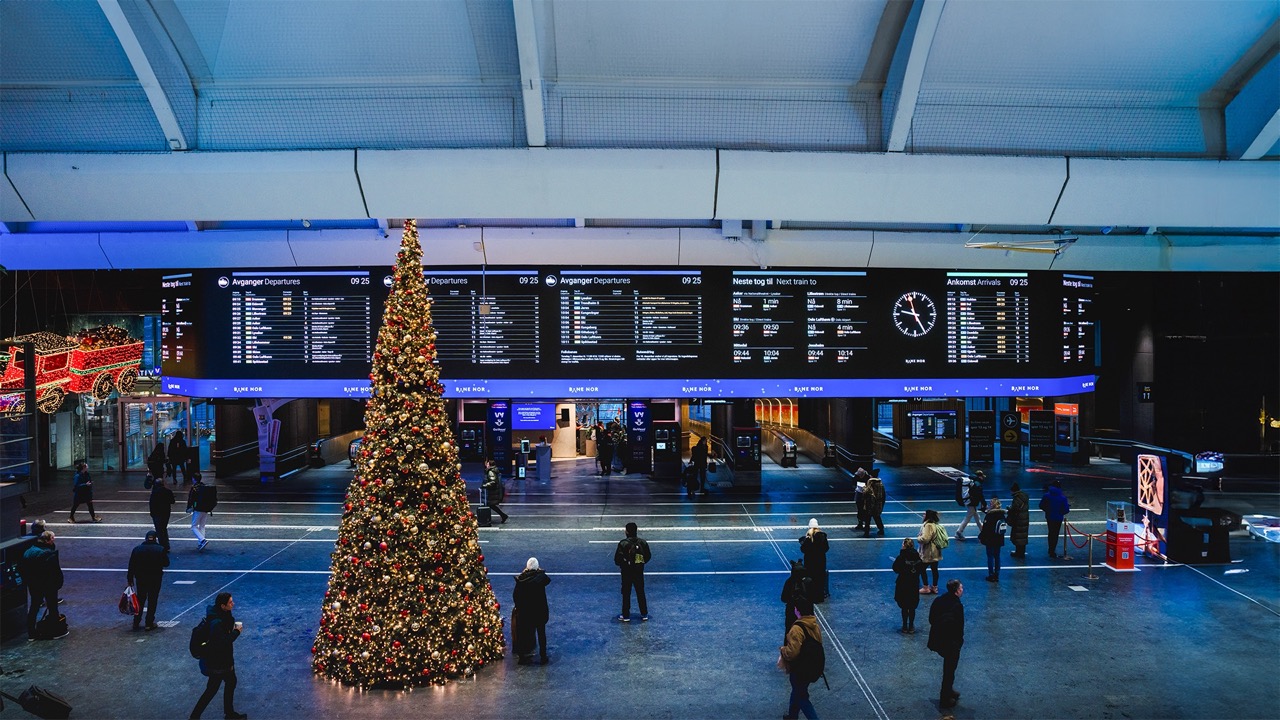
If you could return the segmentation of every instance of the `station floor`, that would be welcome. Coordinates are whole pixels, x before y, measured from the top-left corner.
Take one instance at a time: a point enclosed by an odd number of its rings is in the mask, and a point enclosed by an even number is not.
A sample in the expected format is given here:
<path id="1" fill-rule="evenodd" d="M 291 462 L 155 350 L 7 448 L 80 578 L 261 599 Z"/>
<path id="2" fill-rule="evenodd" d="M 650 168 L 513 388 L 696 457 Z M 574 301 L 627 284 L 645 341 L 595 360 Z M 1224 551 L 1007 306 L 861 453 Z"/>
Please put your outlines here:
<path id="1" fill-rule="evenodd" d="M 888 494 L 885 537 L 853 535 L 855 515 L 847 474 L 811 464 L 785 469 L 767 465 L 758 491 L 719 487 L 692 501 L 672 483 L 637 475 L 596 476 L 590 459 L 555 461 L 551 482 L 509 485 L 508 523 L 479 531 L 494 588 L 507 614 L 514 576 L 533 555 L 550 574 L 550 665 L 517 667 L 511 656 L 469 680 L 438 688 L 360 692 L 312 676 L 309 661 L 343 494 L 353 474 L 345 465 L 309 470 L 264 487 L 253 479 L 220 479 L 220 504 L 207 528 L 211 544 L 199 554 L 182 513 L 174 515 L 172 564 L 160 596 L 160 631 L 135 633 L 116 608 L 130 551 L 150 526 L 139 476 L 99 475 L 94 486 L 101 524 L 67 524 L 71 478 L 60 475 L 27 499 L 27 518 L 43 517 L 55 533 L 67 579 L 63 595 L 71 632 L 59 641 L 27 642 L 22 634 L 0 645 L 0 688 L 14 695 L 33 683 L 66 697 L 76 718 L 186 718 L 205 684 L 186 648 L 190 629 L 219 590 L 233 591 L 245 632 L 236 644 L 238 709 L 253 718 L 777 718 L 786 711 L 789 683 L 775 665 L 784 617 L 778 594 L 809 518 L 815 517 L 830 534 L 831 599 L 820 607 L 830 687 L 813 685 L 812 700 L 822 718 L 1275 718 L 1280 707 L 1280 546 L 1233 533 L 1231 566 L 1187 566 L 1139 561 L 1139 572 L 1116 573 L 1101 567 L 1101 545 L 1094 552 L 1096 579 L 1087 579 L 1087 551 L 1072 549 L 1070 560 L 1048 558 L 1042 513 L 1033 510 L 1028 560 L 1005 559 L 1000 584 L 986 583 L 985 555 L 977 540 L 954 541 L 944 554 L 941 577 L 965 582 L 966 640 L 957 676 L 960 704 L 944 714 L 936 705 L 942 660 L 926 649 L 928 602 L 922 599 L 918 634 L 901 636 L 890 565 L 904 536 L 915 536 L 923 509 L 937 508 L 952 535 L 963 516 L 949 480 L 930 468 L 882 468 Z M 1085 533 L 1104 529 L 1105 501 L 1129 499 L 1129 467 L 1097 462 L 1087 467 L 989 466 L 988 496 L 1007 498 L 1015 480 L 1033 495 L 1054 475 L 1062 478 L 1072 503 L 1071 524 Z M 610 557 L 628 521 L 637 522 L 654 550 L 646 581 L 652 621 L 619 624 L 619 579 Z M 1245 514 L 1280 514 L 1277 493 L 1210 495 L 1205 503 Z M 464 470 L 474 500 L 481 471 L 469 466 Z M 29 717 L 9 701 L 0 718 Z M 220 716 L 220 697 L 204 715 Z"/>

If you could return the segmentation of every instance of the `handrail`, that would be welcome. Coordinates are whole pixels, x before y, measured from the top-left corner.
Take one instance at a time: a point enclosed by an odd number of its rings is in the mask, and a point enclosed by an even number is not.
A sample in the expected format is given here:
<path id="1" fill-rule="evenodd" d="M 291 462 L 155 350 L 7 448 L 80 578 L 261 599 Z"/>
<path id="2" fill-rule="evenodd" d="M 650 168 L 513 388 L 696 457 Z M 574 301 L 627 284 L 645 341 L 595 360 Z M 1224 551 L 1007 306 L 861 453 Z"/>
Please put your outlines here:
<path id="1" fill-rule="evenodd" d="M 218 448 L 213 451 L 211 458 L 214 461 L 231 457 L 259 449 L 257 440 L 229 448 Z"/>
<path id="2" fill-rule="evenodd" d="M 1104 438 L 1093 436 L 1087 436 L 1080 438 L 1097 446 L 1118 447 L 1139 450 L 1144 450 L 1184 458 L 1184 466 L 1180 472 L 1194 471 L 1195 466 L 1194 454 L 1188 452 L 1161 447 L 1134 440 Z"/>

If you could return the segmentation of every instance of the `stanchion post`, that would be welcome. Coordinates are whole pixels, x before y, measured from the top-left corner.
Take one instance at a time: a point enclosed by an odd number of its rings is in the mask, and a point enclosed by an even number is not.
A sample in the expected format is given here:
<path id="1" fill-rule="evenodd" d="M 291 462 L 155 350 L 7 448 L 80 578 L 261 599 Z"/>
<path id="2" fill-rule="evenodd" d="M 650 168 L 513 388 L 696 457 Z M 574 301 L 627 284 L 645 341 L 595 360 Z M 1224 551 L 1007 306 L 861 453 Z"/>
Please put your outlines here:
<path id="1" fill-rule="evenodd" d="M 1073 559 L 1068 553 L 1069 545 L 1069 538 L 1070 526 L 1067 520 L 1064 517 L 1062 528 L 1063 550 L 1062 549 L 1061 559 L 1065 561 L 1069 561 Z"/>
<path id="2" fill-rule="evenodd" d="M 1093 572 L 1093 547 L 1094 537 L 1088 534 L 1088 572 L 1082 577 L 1092 580 L 1098 579 L 1099 576 Z"/>

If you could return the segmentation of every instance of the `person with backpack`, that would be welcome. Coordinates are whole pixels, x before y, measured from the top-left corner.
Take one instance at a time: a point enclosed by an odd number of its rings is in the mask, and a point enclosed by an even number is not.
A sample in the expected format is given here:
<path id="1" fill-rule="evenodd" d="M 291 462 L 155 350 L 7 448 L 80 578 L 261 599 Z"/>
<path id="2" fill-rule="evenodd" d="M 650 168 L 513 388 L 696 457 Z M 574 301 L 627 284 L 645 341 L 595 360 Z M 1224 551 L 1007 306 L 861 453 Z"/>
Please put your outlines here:
<path id="1" fill-rule="evenodd" d="M 222 685 L 224 717 L 230 720 L 244 720 L 249 716 L 234 709 L 234 694 L 237 684 L 234 662 L 234 643 L 242 633 L 243 623 L 236 621 L 232 613 L 235 603 L 230 592 L 220 592 L 215 598 L 214 604 L 208 607 L 206 617 L 193 630 L 190 645 L 191 654 L 199 658 L 200 672 L 208 678 L 206 688 L 189 716 L 193 720 L 198 720 Z"/>
<path id="2" fill-rule="evenodd" d="M 979 541 L 985 546 L 987 561 L 988 575 L 985 579 L 989 582 L 999 582 L 999 574 L 1001 562 L 1001 554 L 1008 528 L 1005 513 L 998 498 L 993 498 L 990 504 L 979 534 Z"/>
<path id="3" fill-rule="evenodd" d="M 985 478 L 983 471 L 978 471 L 970 481 L 966 503 L 967 509 L 966 515 L 956 532 L 955 538 L 959 540 L 966 540 L 963 531 L 971 521 L 979 525 L 978 512 L 986 509 L 986 503 L 982 483 Z"/>
<path id="4" fill-rule="evenodd" d="M 871 523 L 873 520 L 877 527 L 877 536 L 885 535 L 882 515 L 886 500 L 885 489 L 879 475 L 879 469 L 872 469 L 866 490 L 863 494 L 866 498 L 866 509 L 868 518 L 864 526 L 864 538 L 870 537 Z"/>
<path id="5" fill-rule="evenodd" d="M 76 463 L 76 468 L 73 477 L 73 503 L 71 508 L 68 522 L 75 524 L 75 513 L 81 504 L 87 504 L 92 522 L 102 522 L 96 514 L 93 503 L 93 482 L 86 462 L 81 460 Z"/>
<path id="6" fill-rule="evenodd" d="M 163 475 L 154 477 L 149 498 L 149 513 L 152 518 L 159 544 L 166 552 L 170 552 L 170 541 L 168 529 L 172 511 L 172 506 L 176 503 L 176 499 L 172 491 L 166 487 Z"/>
<path id="7" fill-rule="evenodd" d="M 546 635 L 546 625 L 549 619 L 549 609 L 546 594 L 546 588 L 550 582 L 550 577 L 541 569 L 537 559 L 532 557 L 527 560 L 525 570 L 515 577 L 515 586 L 513 592 L 514 613 L 518 613 L 518 625 L 513 631 L 513 650 L 518 657 L 517 664 L 527 665 L 532 663 L 532 656 L 536 638 L 540 653 L 540 664 L 545 665 L 549 662 Z"/>
<path id="8" fill-rule="evenodd" d="M 1061 480 L 1055 479 L 1042 497 L 1039 508 L 1044 512 L 1048 529 L 1048 549 L 1050 558 L 1057 558 L 1056 547 L 1062 524 L 1070 510 L 1070 504 L 1062 488 Z"/>
<path id="9" fill-rule="evenodd" d="M 809 686 L 824 675 L 825 653 L 823 649 L 821 629 L 814 614 L 813 604 L 806 598 L 798 596 L 795 609 L 796 620 L 787 633 L 785 643 L 779 650 L 779 665 L 788 672 L 791 689 L 788 710 L 783 720 L 796 720 L 801 712 L 810 720 L 819 718 L 809 696 Z"/>
<path id="10" fill-rule="evenodd" d="M 955 707 L 961 694 L 954 689 L 954 681 L 961 649 L 964 641 L 964 609 L 961 599 L 964 589 L 960 579 L 950 579 L 947 584 L 947 593 L 934 600 L 929 613 L 930 631 L 927 647 L 938 654 L 943 658 L 943 673 L 939 697 L 940 708 L 945 709 Z"/>
<path id="11" fill-rule="evenodd" d="M 642 621 L 648 621 L 650 617 L 647 610 L 647 603 L 644 586 L 644 567 L 651 559 L 651 552 L 647 542 L 638 536 L 638 526 L 633 521 L 625 525 L 626 537 L 618 543 L 614 557 L 614 562 L 620 569 L 621 575 L 622 611 L 616 619 L 625 623 L 631 622 L 630 612 L 632 587 L 634 589 Z"/>
<path id="12" fill-rule="evenodd" d="M 791 574 L 784 582 L 780 598 L 782 602 L 786 603 L 784 621 L 784 637 L 799 616 L 795 614 L 796 603 L 798 598 L 810 598 L 812 594 L 812 579 L 804 565 L 803 560 L 795 560 L 790 562 L 791 568 Z"/>
<path id="13" fill-rule="evenodd" d="M 899 632 L 903 634 L 915 634 L 914 623 L 919 600 L 918 584 L 922 569 L 922 560 L 911 538 L 904 538 L 899 554 L 893 562 L 892 569 L 896 576 L 894 599 L 900 609 L 902 624 Z"/>
<path id="14" fill-rule="evenodd" d="M 485 493 L 485 503 L 488 508 L 499 515 L 501 523 L 505 523 L 510 516 L 501 509 L 500 504 L 505 498 L 505 487 L 501 480 L 500 470 L 492 459 L 486 459 L 484 479 L 480 487 Z"/>
<path id="15" fill-rule="evenodd" d="M 923 585 L 918 592 L 922 594 L 937 594 L 939 574 L 939 563 L 942 558 L 942 552 L 950 543 L 945 529 L 941 524 L 938 514 L 935 510 L 927 509 L 924 516 L 924 521 L 918 534 L 917 539 L 921 559 L 920 574 L 920 580 Z M 926 570 L 932 570 L 932 584 L 928 584 Z"/>
<path id="16" fill-rule="evenodd" d="M 138 603 L 137 612 L 133 618 L 133 631 L 139 630 L 143 619 L 142 610 L 146 607 L 146 630 L 151 631 L 158 627 L 155 622 L 156 606 L 161 587 L 164 568 L 171 564 L 167 551 L 158 543 L 158 534 L 154 531 L 147 531 L 143 543 L 133 549 L 128 563 L 127 576 L 128 584 L 135 587 Z"/>
<path id="17" fill-rule="evenodd" d="M 1012 497 L 1006 520 L 1007 519 L 1010 531 L 1010 541 L 1014 548 L 1010 556 L 1019 559 L 1024 559 L 1029 535 L 1029 497 L 1027 493 L 1021 490 L 1020 485 L 1016 482 L 1011 485 Z"/>
<path id="18" fill-rule="evenodd" d="M 816 518 L 810 518 L 808 525 L 808 531 L 799 539 L 800 549 L 804 557 L 804 565 L 813 580 L 811 599 L 814 603 L 820 603 L 830 596 L 829 590 L 826 557 L 829 548 L 828 535 L 820 529 Z"/>
<path id="19" fill-rule="evenodd" d="M 208 540 L 205 533 L 208 517 L 217 505 L 217 488 L 204 484 L 200 472 L 195 472 L 192 478 L 192 486 L 189 492 L 186 510 L 191 513 L 191 527 L 194 535 L 198 541 L 197 550 L 201 551 L 207 546 Z"/>
<path id="20" fill-rule="evenodd" d="M 27 620 L 27 631 L 29 640 L 65 637 L 67 633 L 64 626 L 59 626 L 62 631 L 56 635 L 39 638 L 37 618 L 42 605 L 46 608 L 46 617 L 56 624 L 60 616 L 58 592 L 63 586 L 64 578 L 55 541 L 55 534 L 51 531 L 43 531 L 32 546 L 27 549 L 18 561 L 18 572 L 28 590 L 29 598 Z"/>

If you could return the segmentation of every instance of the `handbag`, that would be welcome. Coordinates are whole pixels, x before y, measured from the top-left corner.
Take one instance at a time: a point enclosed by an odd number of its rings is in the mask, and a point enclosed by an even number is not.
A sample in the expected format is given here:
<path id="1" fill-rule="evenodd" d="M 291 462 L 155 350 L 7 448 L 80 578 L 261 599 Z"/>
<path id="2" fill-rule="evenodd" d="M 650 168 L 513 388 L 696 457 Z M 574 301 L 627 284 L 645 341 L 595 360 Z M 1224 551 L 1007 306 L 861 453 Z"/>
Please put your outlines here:
<path id="1" fill-rule="evenodd" d="M 121 614 L 132 615 L 138 615 L 141 607 L 135 591 L 132 585 L 127 585 L 120 598 L 118 608 Z"/>

